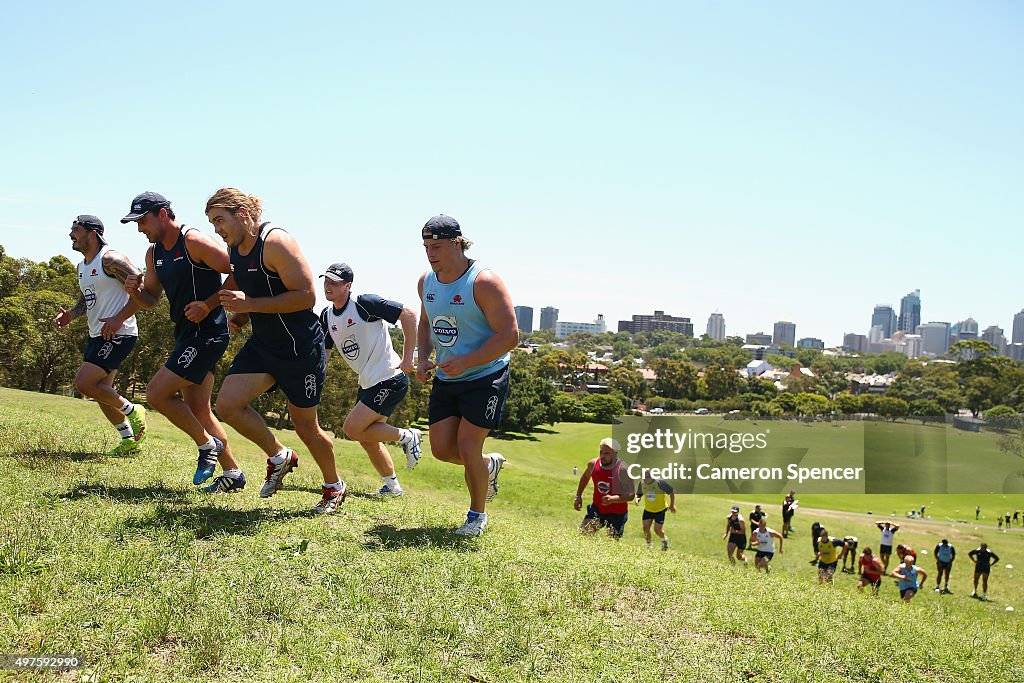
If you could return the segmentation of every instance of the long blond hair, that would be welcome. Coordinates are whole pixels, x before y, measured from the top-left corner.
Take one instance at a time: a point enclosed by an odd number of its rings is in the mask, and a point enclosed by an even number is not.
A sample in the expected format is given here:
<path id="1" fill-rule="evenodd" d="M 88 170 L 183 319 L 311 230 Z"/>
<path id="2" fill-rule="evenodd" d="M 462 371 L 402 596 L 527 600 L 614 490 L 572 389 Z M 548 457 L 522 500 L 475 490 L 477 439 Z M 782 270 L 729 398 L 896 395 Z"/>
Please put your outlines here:
<path id="1" fill-rule="evenodd" d="M 218 190 L 208 199 L 205 211 L 207 215 L 213 208 L 224 208 L 235 214 L 244 209 L 253 222 L 253 227 L 259 226 L 262 209 L 262 200 L 257 196 L 247 194 L 236 188 L 226 187 Z"/>

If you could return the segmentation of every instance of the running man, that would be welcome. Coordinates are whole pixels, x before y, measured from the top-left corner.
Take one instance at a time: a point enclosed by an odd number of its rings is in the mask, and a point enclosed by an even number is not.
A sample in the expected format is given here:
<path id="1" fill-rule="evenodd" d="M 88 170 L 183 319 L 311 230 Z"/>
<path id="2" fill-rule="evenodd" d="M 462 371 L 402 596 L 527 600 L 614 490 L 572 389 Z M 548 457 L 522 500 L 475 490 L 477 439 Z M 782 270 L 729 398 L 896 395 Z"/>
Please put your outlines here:
<path id="1" fill-rule="evenodd" d="M 133 199 L 129 213 L 120 220 L 122 224 L 133 222 L 151 244 L 146 254 L 146 273 L 131 275 L 125 280 L 124 289 L 143 308 L 152 309 L 165 291 L 175 332 L 175 347 L 165 363 L 149 381 L 146 392 L 148 403 L 194 441 L 199 452 L 192 485 L 201 485 L 213 477 L 218 460 L 223 474 L 203 490 L 207 492 L 238 492 L 246 486 L 246 478 L 231 454 L 223 427 L 213 414 L 210 403 L 216 367 L 229 343 L 226 315 L 219 302 L 223 274 L 230 273 L 228 255 L 224 245 L 197 229 L 179 224 L 169 200 L 156 192 L 144 192 Z M 232 289 L 234 280 L 229 277 L 228 289 Z"/>
<path id="2" fill-rule="evenodd" d="M 591 534 L 603 527 L 607 527 L 609 536 L 617 540 L 621 538 L 628 515 L 628 505 L 634 496 L 633 481 L 629 476 L 624 462 L 618 459 L 620 445 L 618 441 L 612 438 L 604 438 L 599 445 L 599 457 L 589 461 L 579 481 L 577 493 L 574 500 L 574 508 L 577 512 L 582 509 L 582 496 L 589 482 L 593 480 L 594 488 L 592 503 L 587 506 L 587 511 L 580 528 L 582 533 Z"/>
<path id="3" fill-rule="evenodd" d="M 999 562 L 999 557 L 992 551 L 988 547 L 986 543 L 981 543 L 979 547 L 970 551 L 968 554 L 974 563 L 975 567 L 973 582 L 974 589 L 971 596 L 978 598 L 983 601 L 987 600 L 987 586 L 992 564 L 994 562 Z M 977 590 L 980 577 L 982 580 L 982 592 L 979 597 Z"/>
<path id="4" fill-rule="evenodd" d="M 935 547 L 934 552 L 937 567 L 936 586 L 934 591 L 947 594 L 950 592 L 948 589 L 949 576 L 956 553 L 954 547 L 949 543 L 947 539 L 942 539 L 939 544 Z M 940 586 L 943 582 L 943 576 L 945 576 L 944 587 L 940 588 Z"/>
<path id="5" fill-rule="evenodd" d="M 783 525 L 782 534 L 786 538 L 792 530 L 792 519 L 798 507 L 798 503 L 795 498 L 795 491 L 791 490 L 784 500 L 782 506 L 782 515 Z"/>
<path id="6" fill-rule="evenodd" d="M 662 550 L 667 551 L 669 547 L 669 539 L 663 530 L 663 526 L 667 510 L 676 514 L 674 489 L 666 481 L 661 479 L 655 480 L 647 470 L 644 474 L 643 480 L 638 484 L 636 495 L 637 505 L 643 498 L 645 507 L 642 518 L 643 532 L 648 549 L 652 547 L 651 529 L 653 524 L 655 534 L 661 539 Z"/>
<path id="7" fill-rule="evenodd" d="M 844 549 L 841 556 L 842 568 L 842 573 L 854 573 L 855 565 L 857 558 L 856 553 L 859 543 L 859 539 L 855 536 L 848 535 L 844 537 Z"/>
<path id="8" fill-rule="evenodd" d="M 505 460 L 499 453 L 483 454 L 483 445 L 490 431 L 499 426 L 508 392 L 510 351 L 517 346 L 519 336 L 510 294 L 497 274 L 465 255 L 472 243 L 463 237 L 460 225 L 453 217 L 439 215 L 428 220 L 420 231 L 430 270 L 418 279 L 421 309 L 418 327 L 418 356 L 417 377 L 424 382 L 434 374 L 428 410 L 430 444 L 434 457 L 463 467 L 470 500 L 465 523 L 455 531 L 460 536 L 478 536 L 483 534 L 487 522 L 486 505 L 498 492 L 498 476 Z M 436 350 L 436 363 L 430 360 L 431 353 Z"/>
<path id="9" fill-rule="evenodd" d="M 766 574 L 770 571 L 769 564 L 775 554 L 775 539 L 778 539 L 778 551 L 781 555 L 783 551 L 783 536 L 778 532 L 766 526 L 766 520 L 763 516 L 759 521 L 751 536 L 751 544 L 755 549 L 755 567 L 759 570 L 764 570 Z"/>
<path id="10" fill-rule="evenodd" d="M 86 315 L 89 327 L 89 338 L 82 363 L 75 377 L 75 386 L 79 393 L 96 401 L 104 415 L 117 431 L 122 440 L 106 455 L 115 456 L 135 454 L 146 437 L 145 409 L 121 396 L 113 387 L 113 381 L 121 364 L 133 350 L 138 340 L 138 329 L 135 314 L 141 307 L 124 292 L 124 281 L 140 272 L 125 256 L 109 248 L 104 235 L 104 224 L 94 215 L 79 215 L 73 222 L 69 236 L 74 250 L 83 254 L 84 258 L 77 267 L 81 295 L 71 311 L 61 307 L 53 322 L 58 329 L 65 329 L 74 319 Z"/>
<path id="11" fill-rule="evenodd" d="M 264 393 L 280 387 L 286 397 L 289 413 L 297 434 L 313 456 L 323 476 L 322 497 L 312 510 L 317 513 L 332 513 L 345 501 L 347 487 L 337 474 L 333 444 L 319 426 L 317 410 L 326 373 L 326 355 L 322 328 L 312 308 L 315 302 L 314 277 L 294 238 L 282 229 L 267 222 L 261 223 L 261 200 L 233 188 L 221 188 L 207 201 L 206 216 L 229 248 L 230 265 L 238 290 L 221 289 L 220 303 L 230 315 L 228 329 L 236 333 L 251 321 L 252 335 L 232 361 L 216 399 L 216 411 L 221 418 L 264 451 L 268 459 L 267 475 L 259 495 L 267 499 L 279 490 L 286 475 L 299 465 L 298 455 L 276 438 L 250 403 Z"/>
<path id="12" fill-rule="evenodd" d="M 374 294 L 351 296 L 354 273 L 346 263 L 331 264 L 323 274 L 325 296 L 332 305 L 324 308 L 320 315 L 320 323 L 324 331 L 327 358 L 335 346 L 340 350 L 343 358 L 358 375 L 359 387 L 356 404 L 345 419 L 344 430 L 349 438 L 360 443 L 384 483 L 376 497 L 400 497 L 404 491 L 398 480 L 393 461 L 383 442 L 398 442 L 405 453 L 407 469 L 412 470 L 419 461 L 421 436 L 420 430 L 396 428 L 388 423 L 388 418 L 408 392 L 409 382 L 406 373 L 414 371 L 413 356 L 415 348 L 416 318 L 414 311 L 397 302 L 386 300 Z M 393 347 L 387 324 L 400 323 L 403 335 L 403 355 L 400 359 Z"/>
<path id="13" fill-rule="evenodd" d="M 904 602 L 909 602 L 920 589 L 922 588 L 927 577 L 926 571 L 915 564 L 915 556 L 908 554 L 904 559 L 903 563 L 893 570 L 890 575 L 897 579 L 899 592 L 901 597 Z"/>
<path id="14" fill-rule="evenodd" d="M 727 555 L 730 562 L 735 565 L 737 559 L 741 560 L 746 566 L 747 560 L 743 553 L 748 541 L 746 531 L 745 523 L 740 514 L 740 510 L 738 506 L 733 506 L 730 513 L 727 517 L 725 531 L 722 536 L 722 540 L 728 539 L 727 544 Z"/>
<path id="15" fill-rule="evenodd" d="M 818 563 L 818 545 L 822 527 L 819 521 L 816 520 L 811 526 L 812 545 L 814 556 L 810 563 L 810 564 L 814 565 Z"/>
<path id="16" fill-rule="evenodd" d="M 893 547 L 893 542 L 894 534 L 899 530 L 900 526 L 889 522 L 881 522 L 876 524 L 881 533 L 880 550 L 879 554 L 881 558 L 886 572 L 888 572 L 888 567 Z"/>
<path id="17" fill-rule="evenodd" d="M 879 556 L 872 553 L 871 547 L 866 547 L 859 558 L 859 565 L 860 579 L 857 585 L 858 591 L 862 591 L 869 584 L 872 588 L 872 595 L 878 595 L 884 570 L 883 564 Z"/>
<path id="18" fill-rule="evenodd" d="M 817 546 L 818 570 L 818 582 L 834 584 L 834 576 L 838 563 L 840 552 L 845 551 L 845 543 L 843 539 L 830 537 L 826 529 L 821 527 Z"/>

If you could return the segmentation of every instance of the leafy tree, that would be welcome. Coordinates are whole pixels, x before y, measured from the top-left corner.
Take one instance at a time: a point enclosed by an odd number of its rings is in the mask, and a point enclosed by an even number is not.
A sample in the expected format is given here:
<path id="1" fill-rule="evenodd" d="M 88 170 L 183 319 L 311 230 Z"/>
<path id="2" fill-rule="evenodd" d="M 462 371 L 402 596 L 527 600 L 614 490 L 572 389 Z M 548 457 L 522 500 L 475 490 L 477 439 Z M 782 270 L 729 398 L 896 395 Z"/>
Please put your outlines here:
<path id="1" fill-rule="evenodd" d="M 829 401 L 826 397 L 813 393 L 800 393 L 795 396 L 796 405 L 796 409 L 799 414 L 808 417 L 813 417 L 828 413 L 831 407 Z"/>
<path id="2" fill-rule="evenodd" d="M 862 412 L 863 408 L 863 403 L 860 397 L 846 391 L 836 394 L 833 400 L 834 407 L 841 413 L 848 415 Z"/>
<path id="3" fill-rule="evenodd" d="M 910 406 L 908 402 L 904 400 L 887 396 L 880 396 L 875 398 L 874 405 L 875 412 L 880 416 L 888 418 L 895 422 L 897 417 L 906 416 L 910 415 Z"/>
<path id="4" fill-rule="evenodd" d="M 733 366 L 709 366 L 705 368 L 703 382 L 707 399 L 716 400 L 738 395 L 741 380 Z"/>
<path id="5" fill-rule="evenodd" d="M 586 394 L 582 400 L 584 408 L 592 417 L 593 421 L 601 423 L 610 423 L 613 418 L 624 413 L 623 407 L 621 401 L 613 396 L 605 394 Z"/>
<path id="6" fill-rule="evenodd" d="M 922 425 L 928 422 L 931 417 L 933 422 L 935 418 L 940 418 L 944 416 L 945 412 L 942 406 L 936 401 L 932 399 L 918 399 L 913 401 L 909 402 L 909 415 L 921 418 Z"/>
<path id="7" fill-rule="evenodd" d="M 582 401 L 572 394 L 561 392 L 556 392 L 552 402 L 553 408 L 557 416 L 556 419 L 562 422 L 584 422 L 586 419 L 586 410 Z"/>
<path id="8" fill-rule="evenodd" d="M 652 362 L 648 367 L 657 374 L 656 386 L 660 395 L 670 398 L 687 398 L 692 399 L 696 396 L 697 380 L 697 372 L 689 363 L 661 358 Z"/>

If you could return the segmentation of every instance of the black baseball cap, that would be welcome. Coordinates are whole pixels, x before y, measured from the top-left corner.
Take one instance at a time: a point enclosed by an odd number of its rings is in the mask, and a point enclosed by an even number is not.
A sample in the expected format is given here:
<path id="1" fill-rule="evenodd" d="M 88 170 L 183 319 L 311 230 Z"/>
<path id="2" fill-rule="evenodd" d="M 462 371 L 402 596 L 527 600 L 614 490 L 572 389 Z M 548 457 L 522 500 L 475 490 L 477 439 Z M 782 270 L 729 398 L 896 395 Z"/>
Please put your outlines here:
<path id="1" fill-rule="evenodd" d="M 336 263 L 329 266 L 326 270 L 320 277 L 325 277 L 335 282 L 352 282 L 354 277 L 351 267 L 344 263 Z"/>
<path id="2" fill-rule="evenodd" d="M 461 227 L 455 219 L 449 216 L 441 214 L 433 217 L 426 222 L 422 229 L 422 239 L 453 239 L 462 235 Z"/>
<path id="3" fill-rule="evenodd" d="M 107 243 L 103 235 L 105 229 L 103 223 L 97 216 L 91 215 L 78 215 L 74 221 L 74 223 L 82 225 L 86 229 L 96 232 L 100 242 L 103 244 L 107 244 Z"/>
<path id="4" fill-rule="evenodd" d="M 119 221 L 123 224 L 139 220 L 143 216 L 152 211 L 170 207 L 172 203 L 159 193 L 147 191 L 135 197 L 132 201 L 130 212 Z"/>

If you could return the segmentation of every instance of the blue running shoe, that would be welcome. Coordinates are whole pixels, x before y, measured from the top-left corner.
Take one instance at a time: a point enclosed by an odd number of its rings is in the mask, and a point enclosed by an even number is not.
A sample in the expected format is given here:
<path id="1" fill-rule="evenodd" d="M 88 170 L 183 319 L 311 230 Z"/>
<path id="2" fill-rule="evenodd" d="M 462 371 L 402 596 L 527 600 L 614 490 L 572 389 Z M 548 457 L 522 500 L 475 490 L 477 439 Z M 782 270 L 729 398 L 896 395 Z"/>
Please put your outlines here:
<path id="1" fill-rule="evenodd" d="M 214 475 L 219 456 L 223 450 L 224 444 L 216 437 L 212 437 L 215 444 L 214 448 L 206 450 L 200 448 L 197 460 L 197 467 L 193 479 L 193 484 L 197 486 L 209 480 Z"/>
<path id="2" fill-rule="evenodd" d="M 236 477 L 231 477 L 224 475 L 219 476 L 209 485 L 202 489 L 203 492 L 212 494 L 219 493 L 232 493 L 240 491 L 246 487 L 246 479 L 243 472 Z"/>

